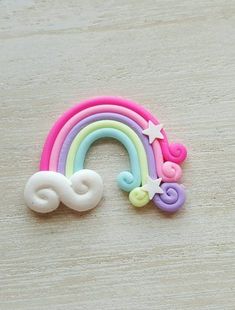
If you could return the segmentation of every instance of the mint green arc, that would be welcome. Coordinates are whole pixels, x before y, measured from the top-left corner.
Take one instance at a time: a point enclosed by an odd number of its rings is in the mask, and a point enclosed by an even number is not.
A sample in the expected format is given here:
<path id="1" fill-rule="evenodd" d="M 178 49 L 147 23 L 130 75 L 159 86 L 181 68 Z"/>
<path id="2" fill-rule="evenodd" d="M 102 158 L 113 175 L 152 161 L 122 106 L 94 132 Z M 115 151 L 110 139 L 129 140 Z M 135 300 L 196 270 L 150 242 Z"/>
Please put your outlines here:
<path id="1" fill-rule="evenodd" d="M 80 160 L 85 156 L 80 157 L 79 149 L 81 144 L 85 139 L 88 135 L 100 129 L 106 129 L 108 130 L 115 129 L 121 132 L 128 137 L 131 141 L 135 148 L 131 148 L 126 145 L 124 145 L 127 149 L 128 153 L 130 157 L 131 164 L 131 168 L 136 171 L 137 169 L 140 171 L 142 184 L 146 183 L 148 172 L 148 167 L 147 158 L 144 147 L 141 140 L 135 132 L 125 124 L 116 121 L 108 120 L 101 120 L 103 121 L 98 121 L 88 125 L 81 130 L 77 135 L 73 141 L 69 150 L 66 162 L 66 176 L 70 177 L 74 172 L 78 170 L 83 168 L 84 160 Z M 138 157 L 138 164 L 136 161 L 134 153 L 134 149 L 136 150 Z M 124 144 L 123 141 L 118 139 L 122 143 Z M 108 135 L 108 131 L 106 131 L 107 137 Z M 85 149 L 83 143 L 83 149 Z"/>
<path id="2" fill-rule="evenodd" d="M 75 166 L 74 170 L 77 171 L 83 169 L 84 164 L 86 155 L 90 147 L 93 143 L 99 139 L 104 138 L 113 138 L 121 142 L 125 146 L 127 150 L 129 155 L 131 168 L 131 172 L 129 171 L 123 171 L 118 175 L 117 180 L 118 185 L 123 191 L 129 192 L 136 188 L 140 186 L 142 182 L 141 178 L 140 165 L 137 151 L 132 141 L 128 137 L 128 136 L 119 130 L 111 128 L 103 128 L 95 131 L 86 136 L 86 137 L 81 143 L 77 151 L 75 160 L 74 165 Z"/>

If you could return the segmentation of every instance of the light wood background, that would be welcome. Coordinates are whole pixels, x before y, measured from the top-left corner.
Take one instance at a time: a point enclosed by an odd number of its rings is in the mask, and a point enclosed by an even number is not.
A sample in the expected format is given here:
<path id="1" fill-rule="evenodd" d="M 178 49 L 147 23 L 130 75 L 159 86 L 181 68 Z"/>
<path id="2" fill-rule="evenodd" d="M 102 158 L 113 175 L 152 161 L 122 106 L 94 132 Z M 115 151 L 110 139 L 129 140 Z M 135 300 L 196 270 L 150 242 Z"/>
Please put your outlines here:
<path id="1" fill-rule="evenodd" d="M 87 309 L 171 309 L 215 309 L 222 310 L 235 309 L 235 168 L 234 120 L 235 113 L 235 1 L 231 0 L 121 0 L 117 1 L 107 0 L 70 0 L 66 1 L 0 0 L 0 125 L 1 169 L 0 248 L 0 310 Z M 171 141 L 181 141 L 189 148 L 189 157 L 184 166 L 183 182 L 187 189 L 187 202 L 184 209 L 174 216 L 166 216 L 151 205 L 140 210 L 131 207 L 125 194 L 117 188 L 115 180 L 117 174 L 128 166 L 128 159 L 125 151 L 119 144 L 112 141 L 100 142 L 91 149 L 87 161 L 87 167 L 97 170 L 105 180 L 105 198 L 97 209 L 81 215 L 62 206 L 49 216 L 40 216 L 28 210 L 24 205 L 22 194 L 25 182 L 37 170 L 40 154 L 45 137 L 53 123 L 62 112 L 80 100 L 93 96 L 106 94 L 123 96 L 139 102 L 154 113 L 165 126 Z"/>

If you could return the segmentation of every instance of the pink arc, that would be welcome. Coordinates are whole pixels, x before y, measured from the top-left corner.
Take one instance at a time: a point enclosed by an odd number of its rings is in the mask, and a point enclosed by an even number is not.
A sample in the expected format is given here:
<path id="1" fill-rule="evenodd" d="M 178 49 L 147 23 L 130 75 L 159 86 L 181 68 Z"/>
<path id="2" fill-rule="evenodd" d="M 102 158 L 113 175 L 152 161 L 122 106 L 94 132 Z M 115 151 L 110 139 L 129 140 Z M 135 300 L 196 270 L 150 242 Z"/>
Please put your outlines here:
<path id="1" fill-rule="evenodd" d="M 70 132 L 76 125 L 92 115 L 98 115 L 105 112 L 111 113 L 115 112 L 115 114 L 119 115 L 126 116 L 131 119 L 140 126 L 143 130 L 148 127 L 148 122 L 138 114 L 126 108 L 118 106 L 106 105 L 101 105 L 99 106 L 91 107 L 76 114 L 68 121 L 60 131 L 55 140 L 50 157 L 49 170 L 54 171 L 58 171 L 58 164 L 61 151 L 63 145 Z M 169 162 L 163 162 L 163 158 L 161 148 L 158 140 L 155 140 L 153 144 L 152 143 L 158 177 L 161 177 L 164 182 L 177 182 L 180 178 L 182 174 L 181 167 L 175 163 Z"/>
<path id="2" fill-rule="evenodd" d="M 43 148 L 40 165 L 40 170 L 52 170 L 57 171 L 59 154 L 64 141 L 67 135 L 74 125 L 86 117 L 95 113 L 106 112 L 110 112 L 119 113 L 130 118 L 135 121 L 144 129 L 148 127 L 148 122 L 151 121 L 155 124 L 159 124 L 158 120 L 149 112 L 147 110 L 131 101 L 117 97 L 95 97 L 97 98 L 89 99 L 76 105 L 64 113 L 56 122 L 49 133 Z M 177 181 L 165 173 L 164 174 L 164 169 L 169 171 L 169 167 L 174 163 L 180 163 L 184 161 L 187 155 L 186 149 L 183 145 L 176 143 L 169 144 L 164 129 L 162 132 L 164 139 L 158 141 L 154 140 L 153 146 L 154 154 L 157 159 L 157 168 L 159 176 L 165 176 L 165 181 Z M 181 175 L 180 166 L 176 165 L 172 169 L 177 169 L 179 178 Z M 163 163 L 164 159 L 168 162 Z"/>

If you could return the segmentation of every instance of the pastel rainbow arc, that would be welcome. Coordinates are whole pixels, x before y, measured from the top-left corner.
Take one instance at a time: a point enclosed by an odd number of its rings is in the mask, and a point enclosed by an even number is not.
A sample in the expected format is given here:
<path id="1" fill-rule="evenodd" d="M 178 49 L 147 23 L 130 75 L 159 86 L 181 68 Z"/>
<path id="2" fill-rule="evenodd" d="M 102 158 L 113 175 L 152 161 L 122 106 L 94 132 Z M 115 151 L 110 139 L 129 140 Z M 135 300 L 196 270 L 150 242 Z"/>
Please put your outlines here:
<path id="1" fill-rule="evenodd" d="M 127 150 L 129 156 L 130 162 L 131 171 L 124 171 L 120 172 L 117 178 L 117 181 L 119 188 L 127 192 L 129 192 L 135 188 L 141 186 L 145 181 L 148 174 L 146 156 L 140 163 L 138 153 L 132 142 L 128 136 L 120 130 L 113 128 L 108 127 L 106 128 L 101 128 L 87 134 L 83 140 L 82 135 L 78 134 L 74 142 L 77 148 L 74 149 L 74 155 L 71 147 L 69 155 L 71 154 L 76 158 L 72 158 L 71 163 L 68 155 L 67 161 L 68 171 L 76 172 L 84 169 L 84 164 L 86 155 L 91 145 L 96 141 L 103 138 L 112 138 L 117 140 L 123 144 Z M 85 129 L 89 130 L 88 125 Z"/>
<path id="2" fill-rule="evenodd" d="M 169 144 L 165 133 L 162 129 L 164 140 L 156 140 L 150 145 L 146 136 L 142 135 L 142 131 L 148 127 L 149 120 L 156 124 L 160 123 L 147 110 L 130 101 L 116 97 L 100 97 L 85 101 L 70 109 L 62 115 L 52 128 L 47 137 L 42 153 L 40 165 L 40 170 L 43 171 L 47 170 L 54 171 L 70 176 L 83 167 L 80 162 L 81 153 L 80 146 L 87 151 L 89 147 L 85 146 L 89 140 L 88 146 L 92 143 L 91 134 L 97 134 L 97 139 L 105 136 L 98 130 L 106 130 L 106 135 L 109 136 L 108 131 L 116 130 L 120 134 L 124 135 L 129 141 L 128 145 L 133 144 L 131 148 L 136 150 L 137 156 L 134 161 L 138 161 L 140 173 L 135 173 L 134 181 L 129 187 L 119 186 L 123 189 L 130 192 L 130 199 L 132 203 L 139 200 L 135 205 L 142 206 L 148 202 L 148 198 L 140 187 L 146 183 L 146 178 L 149 174 L 152 178 L 162 177 L 163 181 L 172 183 L 165 183 L 161 185 L 165 192 L 162 195 L 156 194 L 153 200 L 158 207 L 165 211 L 174 212 L 184 204 L 185 196 L 183 187 L 175 182 L 179 180 L 182 174 L 180 166 L 176 163 L 181 163 L 186 157 L 187 153 L 185 147 L 180 144 Z M 141 174 L 141 181 L 137 178 Z"/>
<path id="3" fill-rule="evenodd" d="M 63 166 L 61 169 L 61 163 L 58 164 L 59 160 L 59 155 L 64 153 L 64 150 L 61 151 L 62 146 L 64 146 L 67 137 L 71 131 L 74 131 L 74 127 L 80 123 L 85 119 L 93 114 L 102 114 L 98 112 L 107 112 L 121 116 L 122 116 L 129 120 L 134 122 L 143 129 L 147 128 L 148 122 L 135 112 L 126 108 L 113 105 L 100 105 L 98 106 L 90 107 L 76 114 L 72 117 L 68 121 L 61 129 L 58 134 L 53 145 L 51 153 L 49 160 L 49 170 L 58 171 L 64 173 Z M 153 149 L 156 159 L 157 157 L 156 163 L 150 163 L 155 167 L 156 164 L 157 168 L 157 174 L 166 182 L 175 182 L 179 180 L 182 174 L 180 166 L 175 163 L 167 161 L 168 162 L 164 162 L 160 145 L 157 139 L 153 144 Z M 43 162 L 48 161 L 48 158 L 42 160 Z M 47 149 L 45 144 L 45 149 Z"/>
<path id="4" fill-rule="evenodd" d="M 157 119 L 150 114 L 147 110 L 132 102 L 128 100 L 122 98 L 116 97 L 99 97 L 87 100 L 75 106 L 64 113 L 58 120 L 53 127 L 49 133 L 44 146 L 41 158 L 40 166 L 40 170 L 49 170 L 50 157 L 53 146 L 57 136 L 60 131 L 67 122 L 75 115 L 80 112 L 85 110 L 85 109 L 99 105 L 110 105 L 114 106 L 123 107 L 135 112 L 143 117 L 147 122 L 151 121 L 155 124 L 159 123 Z M 164 129 L 162 132 L 164 139 L 159 141 L 162 149 L 164 159 L 168 161 L 168 160 L 173 162 L 180 163 L 184 161 L 187 155 L 186 149 L 183 145 L 179 144 L 173 144 L 169 145 Z"/>
<path id="5" fill-rule="evenodd" d="M 127 135 L 134 143 L 137 150 L 139 154 L 142 153 L 142 156 L 140 156 L 140 159 L 146 157 L 143 152 L 146 151 L 147 159 L 149 166 L 149 172 L 152 177 L 157 178 L 155 166 L 154 154 L 152 149 L 148 142 L 147 137 L 142 134 L 140 127 L 133 122 L 128 119 L 128 118 L 111 113 L 100 113 L 88 117 L 77 124 L 67 136 L 62 146 L 59 158 L 59 164 L 57 169 L 59 172 L 68 175 L 65 172 L 65 164 L 67 157 L 69 151 L 74 140 L 77 135 L 82 135 L 82 130 L 88 126 L 92 124 L 92 130 L 96 129 L 95 127 L 99 128 L 103 128 L 107 127 L 111 128 L 115 128 L 121 131 Z M 70 170 L 70 175 L 72 174 L 72 170 Z"/>
<path id="6" fill-rule="evenodd" d="M 137 135 L 132 129 L 125 125 L 121 123 L 115 121 L 103 120 L 104 121 L 91 122 L 78 133 L 73 141 L 68 153 L 67 159 L 66 170 L 66 175 L 70 176 L 71 175 L 78 170 L 79 166 L 78 163 L 80 162 L 79 149 L 81 143 L 88 135 L 93 133 L 100 129 L 109 129 L 112 133 L 112 129 L 118 130 L 118 131 L 123 133 L 129 138 L 132 143 L 134 147 L 133 149 L 137 151 L 138 161 L 139 165 L 135 165 L 135 160 L 131 160 L 133 167 L 134 165 L 140 170 L 139 174 L 141 175 L 141 184 L 145 184 L 148 173 L 149 173 L 148 164 L 146 153 L 142 142 Z M 131 159 L 133 155 L 131 149 L 129 153 Z M 108 130 L 106 130 L 107 138 L 108 136 Z M 136 185 L 139 186 L 140 184 Z"/>

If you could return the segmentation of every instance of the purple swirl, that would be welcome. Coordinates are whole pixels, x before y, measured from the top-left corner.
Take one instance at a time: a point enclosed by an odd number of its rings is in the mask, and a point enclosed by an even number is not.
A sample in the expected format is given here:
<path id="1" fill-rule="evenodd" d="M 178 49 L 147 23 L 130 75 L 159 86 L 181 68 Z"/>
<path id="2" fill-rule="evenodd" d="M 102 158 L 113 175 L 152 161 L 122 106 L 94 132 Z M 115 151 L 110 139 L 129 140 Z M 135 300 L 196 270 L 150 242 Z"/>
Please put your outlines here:
<path id="1" fill-rule="evenodd" d="M 160 186 L 164 192 L 163 194 L 156 194 L 153 199 L 154 204 L 159 208 L 164 211 L 169 212 L 174 212 L 181 208 L 185 201 L 185 191 L 183 186 L 179 184 L 175 183 L 164 183 Z"/>

